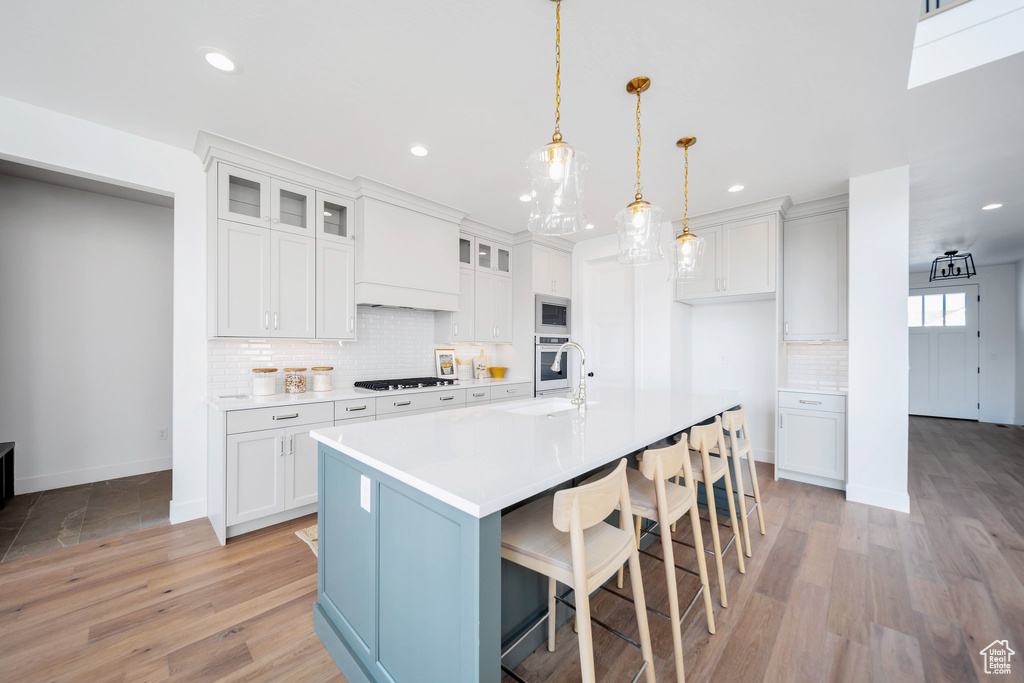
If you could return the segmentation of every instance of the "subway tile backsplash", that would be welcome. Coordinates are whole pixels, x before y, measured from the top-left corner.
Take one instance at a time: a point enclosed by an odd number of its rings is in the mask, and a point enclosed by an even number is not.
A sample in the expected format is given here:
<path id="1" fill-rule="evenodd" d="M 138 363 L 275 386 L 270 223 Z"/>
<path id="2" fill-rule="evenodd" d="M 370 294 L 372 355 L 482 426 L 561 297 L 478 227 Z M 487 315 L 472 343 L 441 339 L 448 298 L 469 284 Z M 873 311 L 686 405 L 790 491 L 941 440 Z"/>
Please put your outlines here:
<path id="1" fill-rule="evenodd" d="M 333 383 L 336 388 L 343 388 L 358 380 L 426 376 L 434 376 L 434 349 L 455 346 L 459 358 L 479 355 L 481 349 L 494 362 L 498 348 L 491 344 L 469 344 L 459 345 L 437 344 L 434 339 L 434 314 L 430 311 L 378 307 L 358 306 L 357 311 L 357 340 L 352 342 L 328 342 L 226 339 L 211 339 L 208 344 L 208 391 L 211 396 L 247 394 L 251 391 L 252 368 L 261 367 L 291 367 L 334 366 Z M 283 392 L 283 373 L 278 373 L 278 393 Z"/>
<path id="2" fill-rule="evenodd" d="M 824 389 L 846 388 L 848 384 L 848 342 L 807 343 L 785 343 L 787 377 L 784 386 L 791 388 Z"/>

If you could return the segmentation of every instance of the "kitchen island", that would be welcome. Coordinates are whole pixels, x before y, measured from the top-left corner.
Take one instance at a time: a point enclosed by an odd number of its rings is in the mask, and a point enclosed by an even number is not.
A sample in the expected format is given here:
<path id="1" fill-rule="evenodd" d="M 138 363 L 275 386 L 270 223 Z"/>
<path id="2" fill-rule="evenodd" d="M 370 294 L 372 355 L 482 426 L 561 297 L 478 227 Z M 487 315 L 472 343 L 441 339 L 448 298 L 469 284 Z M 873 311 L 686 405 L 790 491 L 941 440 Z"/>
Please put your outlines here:
<path id="1" fill-rule="evenodd" d="M 502 627 L 502 606 L 535 599 L 533 595 L 509 596 L 500 555 L 501 512 L 553 488 L 561 486 L 737 405 L 736 395 L 700 395 L 664 392 L 619 391 L 594 392 L 584 412 L 565 399 L 543 398 L 408 417 L 386 423 L 366 423 L 315 430 L 311 434 L 319 443 L 319 526 L 318 600 L 314 608 L 314 627 L 349 681 L 499 681 L 502 644 L 511 637 Z"/>

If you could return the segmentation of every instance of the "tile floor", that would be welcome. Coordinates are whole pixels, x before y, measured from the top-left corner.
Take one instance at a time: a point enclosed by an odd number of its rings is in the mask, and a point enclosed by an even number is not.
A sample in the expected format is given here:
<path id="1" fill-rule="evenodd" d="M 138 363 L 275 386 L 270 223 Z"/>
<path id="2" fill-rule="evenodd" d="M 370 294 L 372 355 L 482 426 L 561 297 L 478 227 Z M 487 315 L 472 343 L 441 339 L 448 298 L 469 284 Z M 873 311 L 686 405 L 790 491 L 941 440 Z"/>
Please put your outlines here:
<path id="1" fill-rule="evenodd" d="M 0 562 L 12 559 L 167 522 L 171 495 L 171 470 L 16 496 L 7 500 L 4 509 L 0 510 Z"/>

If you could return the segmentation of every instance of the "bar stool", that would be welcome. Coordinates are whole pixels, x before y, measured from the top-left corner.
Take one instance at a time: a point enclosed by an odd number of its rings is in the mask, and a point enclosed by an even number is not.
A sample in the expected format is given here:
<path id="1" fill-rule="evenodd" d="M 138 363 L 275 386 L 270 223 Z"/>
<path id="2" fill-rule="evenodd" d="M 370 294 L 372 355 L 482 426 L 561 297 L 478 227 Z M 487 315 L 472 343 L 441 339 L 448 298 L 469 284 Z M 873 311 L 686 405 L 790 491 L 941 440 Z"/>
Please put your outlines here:
<path id="1" fill-rule="evenodd" d="M 726 454 L 732 458 L 737 475 L 738 491 L 740 495 L 740 511 L 744 533 L 746 538 L 746 556 L 752 556 L 747 518 L 756 509 L 761 536 L 766 534 L 765 524 L 749 427 L 744 406 L 740 407 L 721 414 L 724 431 L 730 435 L 726 443 Z M 753 494 L 743 494 L 742 487 L 741 459 L 746 454 Z M 747 512 L 744 498 L 753 498 L 754 506 Z M 709 451 L 713 454 L 720 454 L 717 446 Z"/>
<path id="2" fill-rule="evenodd" d="M 702 481 L 705 486 L 706 502 L 709 514 L 714 551 L 704 551 L 715 556 L 720 592 L 720 602 L 723 607 L 727 607 L 727 594 L 724 576 L 723 554 L 736 542 L 738 526 L 733 495 L 733 485 L 727 461 L 723 457 L 710 457 L 710 449 L 715 446 L 724 444 L 721 418 L 717 416 L 712 424 L 692 426 L 689 431 L 689 452 L 693 480 L 685 480 L 686 472 L 679 472 L 676 476 L 682 475 L 687 485 L 697 491 L 697 481 Z M 718 480 L 723 480 L 728 505 L 731 529 L 735 532 L 723 550 L 720 539 L 718 515 L 714 493 L 714 485 Z M 737 544 L 738 569 L 741 574 L 745 574 L 745 564 L 742 552 Z"/>
<path id="3" fill-rule="evenodd" d="M 531 631 L 546 620 L 548 624 L 548 650 L 555 650 L 555 606 L 557 600 L 576 611 L 582 680 L 586 683 L 595 683 L 595 670 L 591 621 L 638 647 L 645 660 L 633 680 L 644 674 L 648 683 L 655 683 L 654 664 L 635 537 L 632 531 L 623 527 L 632 514 L 626 471 L 626 460 L 622 459 L 613 471 L 597 480 L 577 487 L 556 492 L 553 497 L 541 498 L 502 517 L 501 552 L 502 558 L 548 576 L 548 613 L 503 653 L 503 657 Z M 604 584 L 628 560 L 640 641 L 636 642 L 590 616 L 589 594 Z M 576 605 L 572 604 L 556 595 L 556 581 L 574 589 Z M 603 522 L 617 507 L 622 511 L 619 528 Z M 502 665 L 502 671 L 519 681 L 523 680 Z"/>

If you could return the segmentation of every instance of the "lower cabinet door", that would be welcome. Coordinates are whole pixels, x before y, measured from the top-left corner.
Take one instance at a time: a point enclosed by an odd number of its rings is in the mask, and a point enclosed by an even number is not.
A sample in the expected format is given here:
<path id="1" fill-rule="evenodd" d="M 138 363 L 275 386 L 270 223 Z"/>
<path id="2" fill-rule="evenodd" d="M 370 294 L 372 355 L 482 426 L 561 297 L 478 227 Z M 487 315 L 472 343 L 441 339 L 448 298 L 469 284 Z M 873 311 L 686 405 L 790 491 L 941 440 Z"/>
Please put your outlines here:
<path id="1" fill-rule="evenodd" d="M 841 480 L 846 480 L 846 444 L 845 413 L 789 409 L 782 409 L 779 433 L 779 465 L 782 469 Z"/>
<path id="2" fill-rule="evenodd" d="M 319 423 L 286 429 L 284 487 L 284 509 L 291 509 L 314 503 L 318 500 L 318 470 L 317 457 L 318 453 L 317 442 L 310 435 L 310 431 L 333 427 L 333 422 Z"/>
<path id="3" fill-rule="evenodd" d="M 227 489 L 227 526 L 256 519 L 285 510 L 284 494 L 285 453 L 286 429 L 274 429 L 230 435 L 227 438 L 226 471 Z"/>

